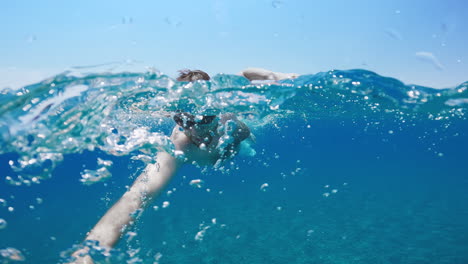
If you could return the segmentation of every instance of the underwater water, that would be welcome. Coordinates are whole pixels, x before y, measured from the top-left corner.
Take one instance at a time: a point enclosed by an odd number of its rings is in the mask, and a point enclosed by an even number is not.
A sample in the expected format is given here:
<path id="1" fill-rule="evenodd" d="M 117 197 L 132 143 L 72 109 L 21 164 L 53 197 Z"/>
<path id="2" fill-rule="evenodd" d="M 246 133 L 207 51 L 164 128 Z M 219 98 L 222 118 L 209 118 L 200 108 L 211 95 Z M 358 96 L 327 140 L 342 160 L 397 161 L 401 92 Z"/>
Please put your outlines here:
<path id="1" fill-rule="evenodd" d="M 468 82 L 451 89 L 436 89 L 411 85 L 364 70 L 335 70 L 270 84 L 251 84 L 244 78 L 232 75 L 217 75 L 210 82 L 180 83 L 157 72 L 135 73 L 96 73 L 68 72 L 15 91 L 3 90 L 0 96 L 0 263 L 65 263 L 97 221 L 160 151 L 173 152 L 174 148 L 168 137 L 174 124 L 172 114 L 179 109 L 198 115 L 234 113 L 250 127 L 255 137 L 244 144 L 237 156 L 214 167 L 202 168 L 188 164 L 181 169 L 162 195 L 139 216 L 137 224 L 128 230 L 109 257 L 96 250 L 91 253 L 96 263 L 389 263 L 468 263 L 468 124 L 466 117 L 468 102 Z M 198 187 L 189 182 L 200 178 L 204 183 Z"/>

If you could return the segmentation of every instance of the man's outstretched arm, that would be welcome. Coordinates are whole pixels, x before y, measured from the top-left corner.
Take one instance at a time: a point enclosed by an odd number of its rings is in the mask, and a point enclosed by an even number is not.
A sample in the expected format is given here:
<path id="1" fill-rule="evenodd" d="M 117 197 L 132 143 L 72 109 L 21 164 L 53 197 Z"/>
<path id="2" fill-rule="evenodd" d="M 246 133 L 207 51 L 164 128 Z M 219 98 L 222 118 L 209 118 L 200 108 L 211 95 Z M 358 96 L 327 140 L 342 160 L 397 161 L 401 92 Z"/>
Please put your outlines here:
<path id="1" fill-rule="evenodd" d="M 181 162 L 166 152 L 160 152 L 157 156 L 157 163 L 148 165 L 143 173 L 139 176 L 131 187 L 120 199 L 114 206 L 112 206 L 89 233 L 85 240 L 94 240 L 99 241 L 99 245 L 108 248 L 113 247 L 117 242 L 125 229 L 134 219 L 133 215 L 137 213 L 137 210 L 143 209 L 146 205 L 150 204 L 154 198 L 158 196 L 176 172 Z"/>
<path id="2" fill-rule="evenodd" d="M 165 152 L 159 152 L 156 159 L 156 163 L 148 165 L 142 174 L 136 179 L 134 183 L 124 195 L 105 214 L 88 234 L 85 240 L 91 240 L 98 241 L 100 246 L 110 249 L 116 244 L 125 230 L 127 228 L 133 224 L 135 214 L 138 210 L 142 210 L 148 205 L 161 193 L 182 164 L 184 162 Z M 178 131 L 178 126 L 173 130 L 172 140 L 177 150 L 185 150 L 189 148 L 191 143 L 189 138 L 185 134 Z M 93 264 L 91 259 L 87 254 L 90 248 L 84 248 L 73 253 L 73 256 L 77 259 L 71 263 L 79 264 Z"/>
<path id="3" fill-rule="evenodd" d="M 154 164 L 149 164 L 141 175 L 136 179 L 134 183 L 129 189 L 105 214 L 88 234 L 85 240 L 91 240 L 98 241 L 100 246 L 109 249 L 113 247 L 118 241 L 126 228 L 132 225 L 135 217 L 138 213 L 138 210 L 142 210 L 149 204 L 162 192 L 171 179 L 176 173 L 181 163 L 178 159 L 165 152 L 160 152 L 157 156 L 157 162 Z M 90 257 L 87 255 L 89 248 L 85 248 L 74 253 L 73 256 L 78 259 L 73 263 L 93 263 Z M 80 255 L 86 255 L 81 258 Z"/>
<path id="4" fill-rule="evenodd" d="M 172 132 L 171 139 L 175 146 L 175 150 L 180 151 L 184 153 L 184 161 L 165 152 L 158 153 L 155 164 L 148 165 L 145 170 L 135 181 L 128 191 L 121 197 L 117 203 L 112 206 L 88 234 L 85 240 L 91 240 L 98 241 L 100 246 L 109 249 L 113 247 L 118 241 L 125 230 L 132 225 L 135 220 L 133 216 L 138 214 L 138 210 L 142 210 L 158 196 L 176 173 L 179 167 L 185 162 L 190 162 L 194 161 L 201 164 L 214 164 L 221 156 L 216 148 L 220 135 L 217 135 L 205 149 L 200 148 L 194 144 L 193 136 L 198 135 L 202 135 L 204 129 L 200 128 L 196 128 L 182 132 L 177 125 Z M 228 121 L 232 120 L 236 124 L 237 128 L 232 135 L 235 137 L 234 144 L 238 144 L 250 134 L 248 127 L 237 119 L 234 115 L 226 114 L 221 117 L 221 123 L 225 124 Z M 93 264 L 92 258 L 88 255 L 89 248 L 86 247 L 73 253 L 73 255 L 76 259 L 73 264 Z"/>

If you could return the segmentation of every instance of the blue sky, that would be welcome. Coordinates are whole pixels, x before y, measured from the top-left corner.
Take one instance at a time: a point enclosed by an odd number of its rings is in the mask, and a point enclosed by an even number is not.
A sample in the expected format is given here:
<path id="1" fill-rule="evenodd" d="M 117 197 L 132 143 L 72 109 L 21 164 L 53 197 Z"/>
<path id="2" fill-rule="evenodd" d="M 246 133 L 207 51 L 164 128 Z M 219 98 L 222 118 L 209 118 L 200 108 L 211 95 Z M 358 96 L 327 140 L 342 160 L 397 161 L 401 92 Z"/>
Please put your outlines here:
<path id="1" fill-rule="evenodd" d="M 236 73 L 249 66 L 262 67 L 278 71 L 306 74 L 333 69 L 364 68 L 411 83 L 436 87 L 450 87 L 468 80 L 468 2 L 461 0 L 438 0 L 386 1 L 364 0 L 355 1 L 269 0 L 184 0 L 162 1 L 158 0 L 110 1 L 83 0 L 79 1 L 47 0 L 37 1 L 16 0 L 2 2 L 0 6 L 0 87 L 15 86 L 39 80 L 73 66 L 93 65 L 118 61 L 134 61 L 142 72 L 149 65 L 173 76 L 182 68 L 195 68 L 205 70 L 211 74 L 220 73 Z"/>

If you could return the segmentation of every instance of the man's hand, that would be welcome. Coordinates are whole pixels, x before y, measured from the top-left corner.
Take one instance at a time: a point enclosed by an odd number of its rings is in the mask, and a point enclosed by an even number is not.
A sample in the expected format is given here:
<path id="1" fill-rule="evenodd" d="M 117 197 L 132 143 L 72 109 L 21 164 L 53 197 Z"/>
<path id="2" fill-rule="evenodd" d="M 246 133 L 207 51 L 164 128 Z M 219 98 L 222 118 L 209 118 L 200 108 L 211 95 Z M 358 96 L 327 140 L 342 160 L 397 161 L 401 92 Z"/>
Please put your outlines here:
<path id="1" fill-rule="evenodd" d="M 292 79 L 296 78 L 300 75 L 296 73 L 287 73 L 275 72 L 268 70 L 260 68 L 247 68 L 239 73 L 239 75 L 243 76 L 250 80 L 250 81 L 257 80 L 269 80 L 276 81 L 286 79 Z"/>

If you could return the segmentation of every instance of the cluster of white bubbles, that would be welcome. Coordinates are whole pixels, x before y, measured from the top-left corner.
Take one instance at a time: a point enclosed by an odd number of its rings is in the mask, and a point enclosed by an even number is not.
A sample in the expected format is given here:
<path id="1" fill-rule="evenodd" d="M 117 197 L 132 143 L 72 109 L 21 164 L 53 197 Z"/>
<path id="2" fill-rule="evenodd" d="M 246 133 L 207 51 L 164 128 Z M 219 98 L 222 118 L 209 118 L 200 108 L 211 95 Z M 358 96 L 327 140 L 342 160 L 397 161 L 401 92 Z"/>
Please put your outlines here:
<path id="1" fill-rule="evenodd" d="M 216 218 L 212 218 L 210 224 L 201 223 L 199 226 L 199 230 L 195 235 L 194 240 L 197 241 L 203 241 L 207 231 L 214 226 L 218 225 L 218 222 Z M 226 225 L 221 223 L 220 228 L 224 228 Z"/>
<path id="2" fill-rule="evenodd" d="M 329 197 L 331 195 L 338 193 L 338 189 L 335 188 L 331 188 L 331 186 L 327 184 L 328 185 L 324 185 L 324 188 L 328 190 L 321 195 L 324 197 Z M 342 184 L 342 186 L 346 186 L 349 184 L 345 182 L 345 183 Z"/>
<path id="3" fill-rule="evenodd" d="M 10 247 L 4 249 L 0 249 L 0 257 L 6 262 L 1 262 L 4 263 L 9 263 L 9 260 L 14 261 L 25 261 L 25 258 L 21 251 L 20 251 L 17 249 Z"/>
<path id="4" fill-rule="evenodd" d="M 270 110 L 272 105 L 279 105 L 296 93 L 290 86 L 278 86 L 273 90 L 264 85 L 250 85 L 245 79 L 238 76 L 218 75 L 210 82 L 180 83 L 158 72 L 151 71 L 146 73 L 90 74 L 83 74 L 79 72 L 67 72 L 36 84 L 25 87 L 17 91 L 3 91 L 0 124 L 0 137 L 1 153 L 16 152 L 20 157 L 16 160 L 11 160 L 9 164 L 16 175 L 6 176 L 7 182 L 15 186 L 36 184 L 51 177 L 54 168 L 64 159 L 64 155 L 70 153 L 80 153 L 86 150 L 92 151 L 99 149 L 109 154 L 118 156 L 129 155 L 134 159 L 149 163 L 154 162 L 155 153 L 161 151 L 176 154 L 168 132 L 173 125 L 172 116 L 176 110 L 197 111 L 200 115 L 216 115 L 221 113 L 236 112 L 253 130 L 257 118 L 261 119 L 275 112 Z M 110 177 L 109 169 L 111 165 L 100 163 L 97 170 L 86 170 L 82 172 L 82 182 L 87 185 L 102 181 Z M 236 125 L 229 121 L 220 127 L 222 135 L 217 148 L 223 152 L 233 141 L 232 133 Z"/>
<path id="5" fill-rule="evenodd" d="M 80 180 L 83 184 L 88 185 L 94 184 L 99 182 L 103 182 L 111 177 L 111 172 L 110 174 L 109 168 L 111 168 L 113 164 L 113 162 L 109 160 L 103 160 L 99 158 L 98 157 L 97 162 L 97 163 L 99 167 L 98 169 L 94 170 L 85 169 L 81 174 L 82 178 Z"/>
<path id="6" fill-rule="evenodd" d="M 453 89 L 437 90 L 425 87 L 408 86 L 395 79 L 383 77 L 365 70 L 333 71 L 307 75 L 279 83 L 253 84 L 243 77 L 223 74 L 214 76 L 210 82 L 179 83 L 159 72 L 151 71 L 144 73 L 99 73 L 67 72 L 15 91 L 4 90 L 0 99 L 0 137 L 1 153 L 16 152 L 21 157 L 9 163 L 16 175 L 6 177 L 7 182 L 14 185 L 27 185 L 36 184 L 50 177 L 54 169 L 64 158 L 65 154 L 99 149 L 109 154 L 118 156 L 129 155 L 133 158 L 148 163 L 154 162 L 155 153 L 162 150 L 176 155 L 168 131 L 174 124 L 171 117 L 178 110 L 191 112 L 196 116 L 235 113 L 253 130 L 262 126 L 276 124 L 275 120 L 292 116 L 306 119 L 338 116 L 345 117 L 381 115 L 390 114 L 400 116 L 402 122 L 419 117 L 414 113 L 420 113 L 444 120 L 455 117 L 465 118 L 466 99 L 468 95 L 468 82 Z M 82 173 L 82 182 L 88 185 L 110 177 L 109 166 L 102 163 L 97 170 L 87 170 Z M 226 150 L 233 141 L 234 122 L 226 122 L 217 146 L 220 151 Z M 221 170 L 223 166 L 219 163 L 217 167 Z"/>

